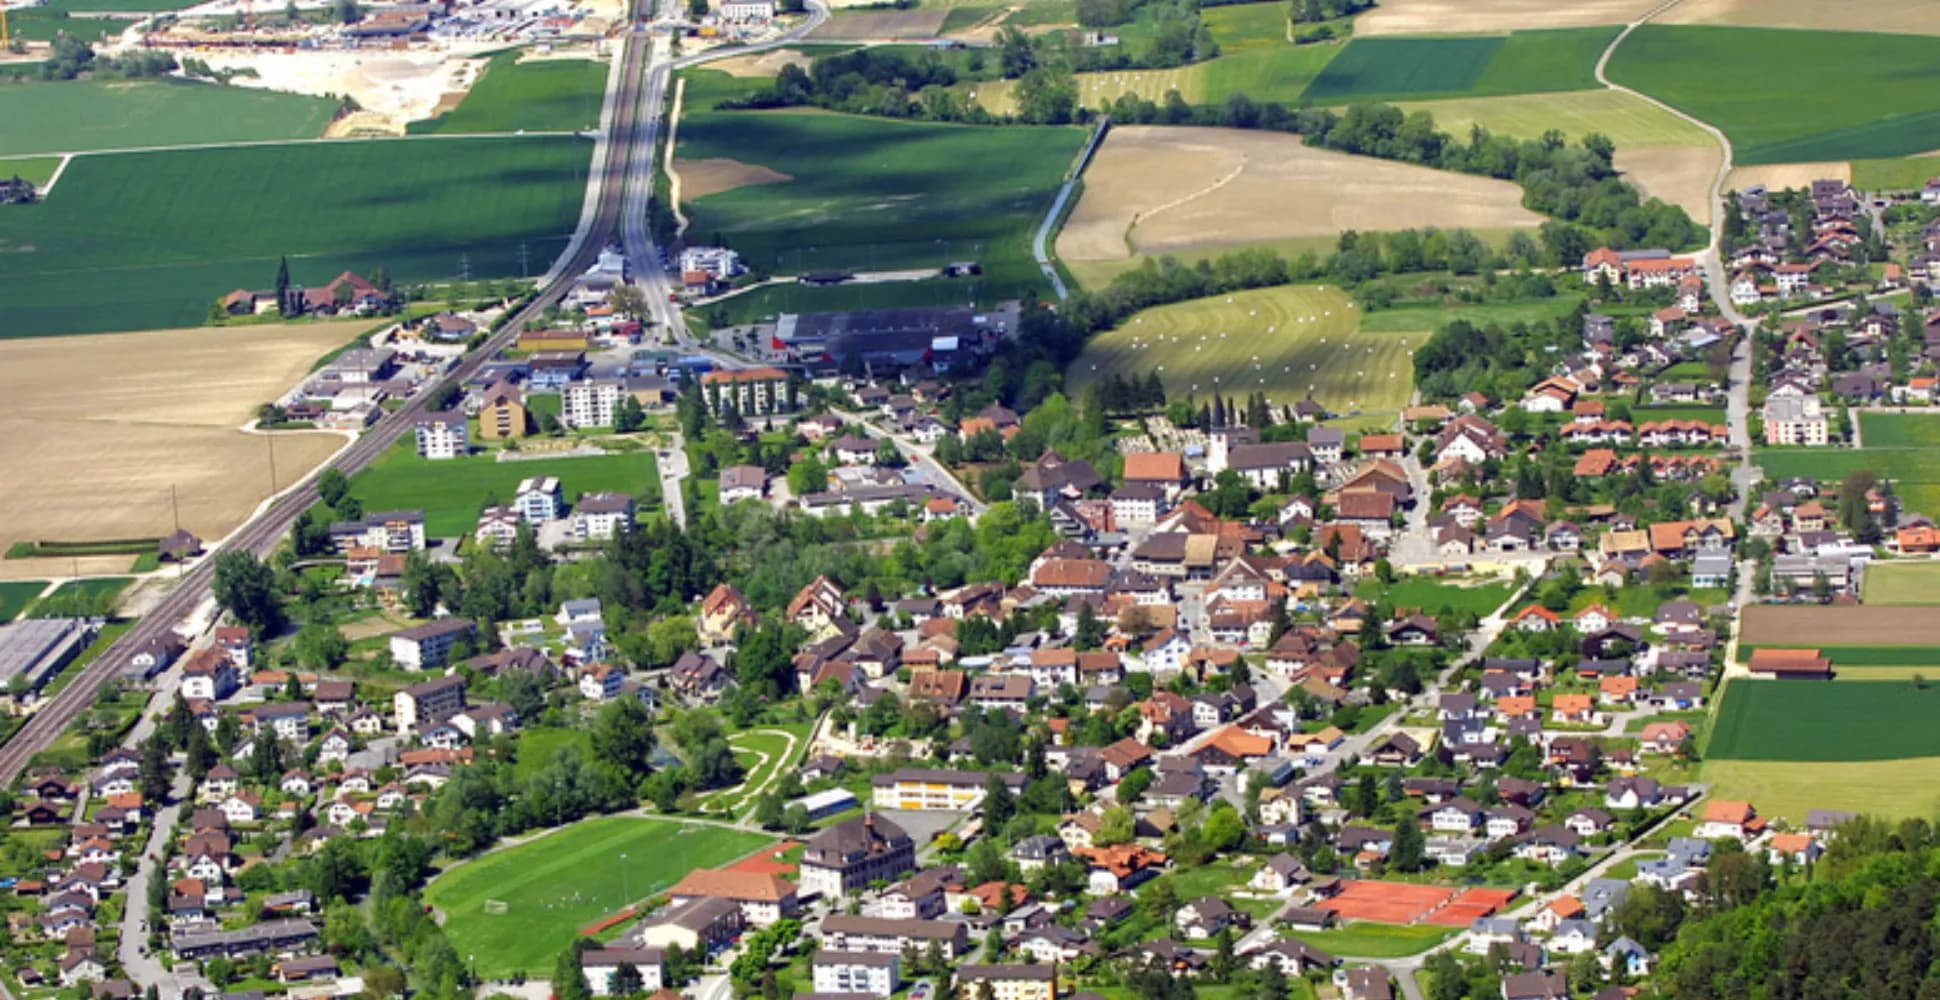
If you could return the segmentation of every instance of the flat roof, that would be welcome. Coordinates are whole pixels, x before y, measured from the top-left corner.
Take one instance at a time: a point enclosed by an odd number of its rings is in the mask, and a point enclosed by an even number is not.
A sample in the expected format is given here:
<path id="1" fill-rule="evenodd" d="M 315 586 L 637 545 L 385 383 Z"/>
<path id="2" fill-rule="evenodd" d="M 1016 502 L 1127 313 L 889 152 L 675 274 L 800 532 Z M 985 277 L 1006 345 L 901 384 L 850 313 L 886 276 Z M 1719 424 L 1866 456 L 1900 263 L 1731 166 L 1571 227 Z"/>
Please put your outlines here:
<path id="1" fill-rule="evenodd" d="M 82 619 L 74 618 L 28 619 L 0 627 L 0 683 L 10 684 L 14 677 L 24 675 L 31 686 L 38 688 L 84 644 L 90 631 Z"/>

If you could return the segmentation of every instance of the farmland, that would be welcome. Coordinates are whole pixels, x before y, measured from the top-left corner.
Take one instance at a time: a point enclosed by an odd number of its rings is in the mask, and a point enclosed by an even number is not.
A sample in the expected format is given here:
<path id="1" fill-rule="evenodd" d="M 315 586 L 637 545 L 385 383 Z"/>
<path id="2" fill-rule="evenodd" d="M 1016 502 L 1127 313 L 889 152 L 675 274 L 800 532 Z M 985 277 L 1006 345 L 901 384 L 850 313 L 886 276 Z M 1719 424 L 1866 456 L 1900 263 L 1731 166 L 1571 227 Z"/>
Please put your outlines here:
<path id="1" fill-rule="evenodd" d="M 1940 34 L 1940 26 L 1930 17 L 1933 8 L 1924 0 L 1871 0 L 1856 4 L 1828 4 L 1818 0 L 1685 0 L 1652 19 L 1667 24 L 1715 24 L 1846 31 Z"/>
<path id="2" fill-rule="evenodd" d="M 1104 107 L 1123 94 L 1133 94 L 1155 102 L 1164 102 L 1169 91 L 1177 89 L 1185 101 L 1194 104 L 1219 104 L 1235 93 L 1244 93 L 1256 101 L 1297 102 L 1307 87 L 1345 47 L 1335 45 L 1309 45 L 1297 47 L 1251 48 L 1207 61 L 1173 69 L 1129 70 L 1078 74 L 1075 79 L 1080 105 L 1095 108 Z M 1015 111 L 1012 80 L 959 85 L 995 114 Z"/>
<path id="3" fill-rule="evenodd" d="M 1866 191 L 1893 190 L 1919 190 L 1928 179 L 1940 174 L 1940 159 L 1928 156 L 1889 159 L 1857 160 L 1851 162 L 1851 184 Z"/>
<path id="4" fill-rule="evenodd" d="M 689 202 L 685 209 L 696 232 L 718 234 L 756 266 L 786 274 L 839 268 L 884 269 L 933 266 L 964 259 L 981 260 L 992 295 L 1014 295 L 1035 289 L 1041 280 L 1029 253 L 1029 237 L 1086 137 L 1083 128 L 1021 127 L 994 129 L 810 112 L 738 112 L 713 110 L 714 101 L 750 84 L 717 72 L 692 74 L 679 132 L 679 154 L 688 160 L 727 159 L 788 172 L 792 180 L 725 191 Z"/>
<path id="5" fill-rule="evenodd" d="M 47 581 L 40 580 L 0 581 L 0 623 L 11 621 L 47 587 Z"/>
<path id="6" fill-rule="evenodd" d="M 1930 447 L 1872 447 L 1873 424 L 1869 421 L 1861 425 L 1869 447 L 1860 449 L 1838 448 L 1758 448 L 1754 453 L 1755 460 L 1769 478 L 1778 479 L 1810 476 L 1829 482 L 1842 479 L 1853 472 L 1864 469 L 1894 481 L 1894 488 L 1908 512 L 1940 515 L 1940 456 Z"/>
<path id="7" fill-rule="evenodd" d="M 1940 40 L 1925 37 L 1847 32 L 1813 32 L 1766 29 L 1643 25 L 1618 48 L 1608 68 L 1611 79 L 1655 96 L 1722 129 L 1734 143 L 1736 163 L 1753 164 L 1900 156 L 1932 149 L 1940 113 Z M 1767 72 L 1774 64 L 1791 68 L 1781 75 Z M 1787 108 L 1783 115 L 1769 113 L 1774 106 Z"/>
<path id="8" fill-rule="evenodd" d="M 57 156 L 25 157 L 0 160 L 0 177 L 20 177 L 39 186 L 44 186 L 53 178 L 59 168 L 62 158 Z"/>
<path id="9" fill-rule="evenodd" d="M 1524 139 L 1536 139 L 1551 128 L 1560 130 L 1573 141 L 1592 132 L 1602 133 L 1614 142 L 1619 152 L 1639 148 L 1682 147 L 1711 144 L 1702 129 L 1636 97 L 1617 91 L 1598 89 L 1536 95 L 1462 98 L 1400 103 L 1404 111 L 1429 111 L 1440 129 L 1462 138 L 1477 124 L 1494 133 Z"/>
<path id="10" fill-rule="evenodd" d="M 1863 602 L 1869 605 L 1940 605 L 1940 562 L 1885 562 L 1875 561 L 1868 564 L 1864 572 Z"/>
<path id="11" fill-rule="evenodd" d="M 1838 809 L 1865 813 L 1889 820 L 1933 817 L 1940 809 L 1940 756 L 1873 761 L 1835 762 L 1764 761 L 1709 759 L 1702 764 L 1701 776 L 1714 797 L 1752 801 L 1762 816 L 1787 818 L 1795 825 L 1803 823 L 1811 809 Z"/>
<path id="12" fill-rule="evenodd" d="M 1138 375 L 1157 370 L 1170 396 L 1210 395 L 1217 390 L 1231 396 L 1256 391 L 1288 403 L 1310 395 L 1336 411 L 1393 412 L 1406 403 L 1412 388 L 1411 338 L 1419 342 L 1420 334 L 1368 335 L 1357 330 L 1355 305 L 1342 291 L 1322 286 L 1283 286 L 1167 305 L 1137 313 L 1121 327 L 1092 339 L 1067 374 L 1074 392 L 1113 373 Z"/>
<path id="13" fill-rule="evenodd" d="M 597 128 L 608 70 L 606 63 L 582 59 L 540 59 L 520 61 L 518 52 L 507 52 L 493 57 L 484 73 L 456 109 L 436 118 L 409 126 L 412 133 L 464 133 L 534 131 L 570 131 Z"/>
<path id="14" fill-rule="evenodd" d="M 370 328 L 369 320 L 217 329 L 188 329 L 99 336 L 0 341 L 0 469 L 0 507 L 10 515 L 0 526 L 0 549 L 19 541 L 68 541 L 160 537 L 174 525 L 171 488 L 183 527 L 210 541 L 228 533 L 270 490 L 269 439 L 239 432 L 257 404 L 274 397 L 304 376 L 317 358 Z M 277 434 L 274 443 L 278 482 L 284 486 L 343 444 L 337 434 Z M 70 559 L 7 561 L 32 573 L 70 573 Z M 130 560 L 120 557 L 82 559 L 85 572 L 126 570 Z M 91 405 L 77 412 L 72 386 L 85 377 Z"/>
<path id="15" fill-rule="evenodd" d="M 1934 714 L 1940 711 L 1940 686 L 1904 681 L 1769 681 L 1738 678 L 1729 682 L 1706 753 L 1708 759 L 1825 762 L 1889 760 L 1940 755 L 1940 729 L 1932 725 Z"/>
<path id="16" fill-rule="evenodd" d="M 5 89 L 9 113 L 0 117 L 0 149 L 10 155 L 319 137 L 337 109 L 333 101 L 264 90 L 169 79 L 119 82 L 70 81 L 13 85 Z"/>
<path id="17" fill-rule="evenodd" d="M 202 323 L 214 299 L 233 288 L 268 286 L 280 255 L 289 255 L 296 282 L 321 284 L 346 268 L 367 271 L 382 264 L 401 282 L 455 277 L 467 265 L 473 277 L 519 274 L 521 247 L 540 268 L 563 248 L 578 220 L 591 145 L 560 138 L 471 138 L 302 144 L 79 157 L 71 163 L 54 193 L 39 205 L 11 211 L 0 244 L 6 263 L 0 286 L 0 307 L 10 318 L 4 335 L 17 337 Z"/>
<path id="18" fill-rule="evenodd" d="M 1435 616 L 1450 611 L 1465 611 L 1484 617 L 1499 608 L 1514 590 L 1509 583 L 1499 579 L 1443 579 L 1427 576 L 1417 576 L 1399 580 L 1384 590 L 1387 602 L 1398 608 L 1414 608 Z M 1357 596 L 1370 600 L 1383 596 L 1383 589 L 1377 582 L 1365 581 L 1356 591 Z"/>
<path id="19" fill-rule="evenodd" d="M 1940 620 L 1922 611 L 1891 607 L 1750 605 L 1743 610 L 1739 641 L 1747 646 L 1940 646 Z"/>
<path id="20" fill-rule="evenodd" d="M 1660 4 L 1660 0 L 1588 0 L 1572 4 L 1560 4 L 1542 0 L 1387 0 L 1356 19 L 1355 34 L 1367 36 L 1436 33 L 1485 33 L 1534 28 L 1561 28 L 1628 23 Z"/>
<path id="21" fill-rule="evenodd" d="M 476 956 L 479 976 L 501 979 L 517 972 L 542 975 L 579 929 L 670 886 L 694 868 L 720 866 L 772 842 L 768 837 L 736 830 L 636 817 L 608 817 L 587 820 L 527 842 L 463 863 L 434 879 L 424 893 L 426 903 L 443 911 L 445 934 L 458 953 Z M 506 913 L 495 915 L 484 911 L 487 900 L 504 903 Z"/>
<path id="22" fill-rule="evenodd" d="M 1929 448 L 1940 447 L 1940 414 L 1904 413 L 1860 413 L 1858 417 L 1863 438 L 1868 448 Z"/>
<path id="23" fill-rule="evenodd" d="M 1514 184 L 1307 147 L 1298 137 L 1278 133 L 1221 129 L 1126 126 L 1111 132 L 1086 173 L 1084 194 L 1058 237 L 1059 256 L 1076 261 L 1122 259 L 1136 252 L 1151 254 L 1178 252 L 1218 244 L 1256 243 L 1310 236 L 1332 237 L 1345 230 L 1373 231 L 1425 226 L 1485 228 L 1532 227 L 1541 219 L 1520 206 L 1521 191 Z"/>
<path id="24" fill-rule="evenodd" d="M 427 534 L 444 538 L 469 533 L 488 497 L 496 497 L 498 503 L 510 503 L 521 479 L 536 476 L 556 476 L 568 504 L 587 491 L 616 491 L 647 500 L 658 496 L 657 465 L 651 452 L 642 451 L 583 457 L 566 457 L 499 462 L 488 455 L 437 461 L 418 458 L 410 441 L 403 441 L 352 480 L 352 492 L 367 510 L 424 509 Z"/>
<path id="25" fill-rule="evenodd" d="M 1507 36 L 1475 36 L 1416 38 L 1355 38 L 1306 89 L 1302 99 L 1318 105 L 1445 96 L 1476 96 L 1580 90 L 1597 87 L 1593 65 L 1616 31 L 1614 27 L 1543 31 L 1519 31 Z"/>

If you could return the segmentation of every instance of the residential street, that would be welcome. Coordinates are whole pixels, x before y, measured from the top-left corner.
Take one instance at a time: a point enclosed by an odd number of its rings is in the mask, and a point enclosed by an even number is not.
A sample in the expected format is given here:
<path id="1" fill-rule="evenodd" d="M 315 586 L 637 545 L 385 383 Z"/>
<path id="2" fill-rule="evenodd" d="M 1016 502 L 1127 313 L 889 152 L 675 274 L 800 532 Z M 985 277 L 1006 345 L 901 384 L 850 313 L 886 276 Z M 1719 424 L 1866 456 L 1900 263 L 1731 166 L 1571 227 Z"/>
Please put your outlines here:
<path id="1" fill-rule="evenodd" d="M 156 879 L 168 880 L 162 859 L 185 806 L 192 806 L 193 783 L 184 769 L 178 773 L 170 791 L 171 802 L 157 811 L 149 839 L 142 852 L 137 870 L 128 882 L 117 957 L 138 990 L 156 985 L 163 997 L 178 997 L 191 986 L 207 990 L 213 988 L 193 971 L 193 965 L 182 966 L 190 971 L 179 974 L 164 967 L 159 958 L 148 949 L 150 884 Z"/>

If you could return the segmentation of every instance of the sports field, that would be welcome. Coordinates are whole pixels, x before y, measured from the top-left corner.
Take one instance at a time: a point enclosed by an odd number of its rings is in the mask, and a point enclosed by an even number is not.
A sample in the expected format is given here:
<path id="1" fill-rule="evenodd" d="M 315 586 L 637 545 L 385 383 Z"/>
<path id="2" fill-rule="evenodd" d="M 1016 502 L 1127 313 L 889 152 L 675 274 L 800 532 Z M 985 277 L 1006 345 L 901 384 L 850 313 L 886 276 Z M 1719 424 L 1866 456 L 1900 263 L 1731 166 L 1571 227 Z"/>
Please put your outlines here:
<path id="1" fill-rule="evenodd" d="M 1581 90 L 1598 87 L 1594 72 L 1595 62 L 1617 31 L 1613 26 L 1541 31 L 1519 31 L 1507 36 L 1356 37 L 1307 88 L 1302 99 L 1313 104 L 1337 104 L 1451 96 L 1477 96 Z"/>
<path id="2" fill-rule="evenodd" d="M 568 504 L 586 491 L 615 491 L 635 496 L 645 503 L 658 497 L 657 464 L 651 451 L 499 462 L 487 455 L 436 461 L 420 459 L 409 440 L 401 442 L 352 481 L 352 491 L 367 511 L 422 508 L 426 514 L 426 532 L 432 536 L 448 537 L 470 532 L 489 495 L 501 504 L 511 503 L 521 479 L 537 476 L 557 476 Z"/>
<path id="3" fill-rule="evenodd" d="M 1874 446 L 1873 425 L 1869 420 L 1861 425 L 1867 447 L 1861 449 L 1839 448 L 1757 448 L 1753 459 L 1768 477 L 1776 480 L 1804 476 L 1815 477 L 1824 482 L 1836 482 L 1855 471 L 1866 469 L 1892 481 L 1906 512 L 1940 516 L 1940 452 L 1930 447 Z M 1896 431 L 1883 429 L 1889 440 Z M 1861 414 L 1862 421 L 1874 415 Z"/>
<path id="4" fill-rule="evenodd" d="M 1030 254 L 1029 239 L 1087 136 L 1081 127 L 1015 127 L 996 129 L 801 111 L 739 112 L 713 110 L 717 99 L 759 83 L 706 71 L 691 75 L 678 135 L 680 156 L 692 160 L 729 159 L 790 174 L 789 181 L 732 189 L 686 203 L 692 232 L 718 236 L 756 266 L 784 274 L 836 269 L 903 269 L 975 259 L 984 265 L 981 283 L 992 296 L 1032 292 L 1042 281 Z"/>
<path id="5" fill-rule="evenodd" d="M 0 150 L 10 155 L 319 137 L 336 111 L 335 101 L 258 89 L 168 79 L 106 82 L 87 80 L 21 84 L 5 87 L 7 113 L 0 116 Z"/>
<path id="6" fill-rule="evenodd" d="M 1093 338 L 1066 375 L 1075 392 L 1111 374 L 1140 375 L 1157 370 L 1171 399 L 1194 394 L 1208 400 L 1216 390 L 1230 397 L 1261 391 L 1276 400 L 1289 403 L 1310 396 L 1340 413 L 1398 411 L 1412 393 L 1411 343 L 1420 344 L 1422 333 L 1366 334 L 1357 330 L 1357 308 L 1345 294 L 1332 287 L 1303 285 L 1254 290 L 1157 307 L 1135 315 L 1119 328 Z"/>
<path id="7" fill-rule="evenodd" d="M 471 133 L 531 131 L 573 131 L 597 128 L 608 71 L 607 63 L 584 59 L 532 59 L 521 62 L 517 51 L 501 53 L 491 59 L 482 77 L 474 84 L 458 107 L 436 118 L 410 124 L 410 133 Z"/>
<path id="8" fill-rule="evenodd" d="M 523 246 L 533 275 L 543 271 L 568 241 L 580 214 L 591 143 L 567 138 L 443 138 L 436 139 L 317 143 L 77 157 L 51 196 L 38 205 L 10 211 L 0 237 L 0 314 L 8 316 L 0 337 L 191 326 L 205 321 L 214 299 L 237 287 L 264 288 L 272 282 L 280 255 L 288 255 L 296 282 L 321 285 L 346 268 L 366 273 L 382 264 L 399 281 L 518 275 Z"/>
<path id="9" fill-rule="evenodd" d="M 1891 562 L 1873 561 L 1866 566 L 1863 579 L 1863 603 L 1871 605 L 1940 605 L 1940 562 Z"/>
<path id="10" fill-rule="evenodd" d="M 606 817 L 586 820 L 528 842 L 463 863 L 432 880 L 424 894 L 425 902 L 443 912 L 445 933 L 458 954 L 474 957 L 480 977 L 502 978 L 521 972 L 540 977 L 548 973 L 559 952 L 586 926 L 670 886 L 695 868 L 720 866 L 771 843 L 771 838 L 739 830 L 638 817 Z M 487 913 L 488 900 L 503 904 L 503 913 Z"/>
<path id="11" fill-rule="evenodd" d="M 1612 79 L 1655 96 L 1722 129 L 1733 141 L 1736 162 L 1751 164 L 1902 156 L 1935 148 L 1940 129 L 1940 38 L 1872 33 L 1742 28 L 1644 25 L 1619 46 L 1607 69 Z M 1787 67 L 1784 73 L 1770 72 L 1773 66 Z"/>
<path id="12" fill-rule="evenodd" d="M 1775 681 L 1736 678 L 1729 682 L 1705 756 L 1709 759 L 1837 762 L 1886 760 L 1940 755 L 1940 728 L 1932 724 L 1940 710 L 1940 685 L 1891 680 Z"/>
<path id="13" fill-rule="evenodd" d="M 1083 195 L 1057 237 L 1058 255 L 1072 261 L 1123 259 L 1137 253 L 1156 255 L 1220 245 L 1251 244 L 1313 236 L 1330 237 L 1347 230 L 1378 231 L 1420 227 L 1503 229 L 1535 227 L 1542 219 L 1521 206 L 1522 190 L 1511 183 L 1309 147 L 1296 136 L 1273 132 L 1191 127 L 1127 126 L 1112 130 L 1086 171 Z"/>
<path id="14" fill-rule="evenodd" d="M 1457 933 L 1458 929 L 1430 924 L 1410 925 L 1395 925 L 1360 922 L 1349 926 L 1316 932 L 1289 932 L 1287 936 L 1299 939 L 1332 955 L 1361 958 L 1394 958 L 1417 954 L 1443 942 Z M 1197 987 L 1194 994 L 1199 994 L 1204 987 Z"/>
<path id="15" fill-rule="evenodd" d="M 0 340 L 0 482 L 0 550 L 20 541 L 72 541 L 161 537 L 177 523 L 210 542 L 230 532 L 271 489 L 269 438 L 240 432 L 257 405 L 286 390 L 313 368 L 315 360 L 373 327 L 369 320 L 152 331 L 102 336 Z M 286 486 L 344 443 L 339 434 L 287 433 L 274 437 L 276 483 Z M 129 557 L 80 559 L 81 572 L 126 571 Z M 69 558 L 27 561 L 34 575 L 73 573 Z M 73 386 L 87 384 L 87 406 L 77 406 Z"/>

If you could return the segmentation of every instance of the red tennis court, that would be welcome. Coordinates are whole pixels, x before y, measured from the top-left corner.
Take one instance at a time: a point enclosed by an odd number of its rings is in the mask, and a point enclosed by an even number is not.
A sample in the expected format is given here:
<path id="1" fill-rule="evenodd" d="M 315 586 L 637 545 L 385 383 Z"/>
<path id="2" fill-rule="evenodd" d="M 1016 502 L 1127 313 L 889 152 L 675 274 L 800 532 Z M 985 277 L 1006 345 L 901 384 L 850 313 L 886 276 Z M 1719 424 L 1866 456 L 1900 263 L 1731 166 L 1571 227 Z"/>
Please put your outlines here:
<path id="1" fill-rule="evenodd" d="M 1455 898 L 1456 890 L 1442 886 L 1382 881 L 1345 880 L 1338 894 L 1318 905 L 1335 913 L 1337 918 L 1371 921 L 1394 924 L 1413 924 Z"/>
<path id="2" fill-rule="evenodd" d="M 1493 915 L 1517 896 L 1516 890 L 1498 889 L 1468 889 L 1456 896 L 1443 906 L 1427 916 L 1424 922 L 1439 926 L 1467 928 L 1476 919 Z"/>

